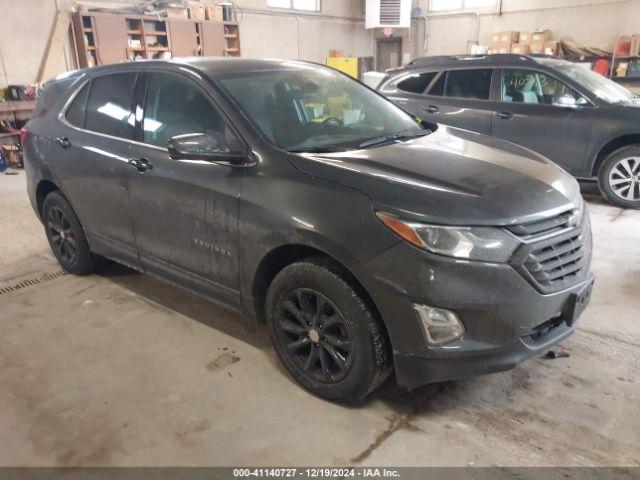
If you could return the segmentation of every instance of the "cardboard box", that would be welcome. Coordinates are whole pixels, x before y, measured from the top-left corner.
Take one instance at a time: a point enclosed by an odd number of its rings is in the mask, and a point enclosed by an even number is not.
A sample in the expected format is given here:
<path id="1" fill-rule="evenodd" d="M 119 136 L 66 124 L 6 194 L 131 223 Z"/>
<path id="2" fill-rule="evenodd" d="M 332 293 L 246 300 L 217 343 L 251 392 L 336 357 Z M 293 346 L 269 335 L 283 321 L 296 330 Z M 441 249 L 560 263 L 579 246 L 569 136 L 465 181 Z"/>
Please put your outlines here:
<path id="1" fill-rule="evenodd" d="M 532 33 L 532 38 L 531 43 L 543 43 L 547 41 L 551 40 L 551 31 L 547 29 L 543 29 L 545 30 L 537 30 Z"/>
<path id="2" fill-rule="evenodd" d="M 502 31 L 504 32 L 500 32 L 500 42 L 504 42 L 515 43 L 519 41 L 519 32 L 517 31 Z"/>
<path id="3" fill-rule="evenodd" d="M 221 22 L 224 20 L 223 11 L 223 7 L 219 5 L 206 5 L 206 19 L 210 21 Z"/>
<path id="4" fill-rule="evenodd" d="M 530 44 L 526 43 L 516 43 L 511 45 L 511 53 L 515 54 L 526 55 L 530 54 L 531 53 L 531 49 Z"/>
<path id="5" fill-rule="evenodd" d="M 489 47 L 489 52 L 495 54 L 506 54 L 511 52 L 511 42 L 492 42 Z"/>
<path id="6" fill-rule="evenodd" d="M 519 33 L 519 38 L 518 43 L 523 44 L 530 44 L 532 41 L 533 32 L 529 31 L 522 31 L 520 32 Z"/>
<path id="7" fill-rule="evenodd" d="M 498 32 L 491 34 L 490 44 L 491 43 L 498 43 L 500 42 L 501 34 Z"/>
<path id="8" fill-rule="evenodd" d="M 164 9 L 166 13 L 166 17 L 169 18 L 184 19 L 188 19 L 188 9 L 184 7 L 180 8 L 181 7 L 168 7 Z"/>
<path id="9" fill-rule="evenodd" d="M 533 54 L 544 54 L 545 52 L 545 42 L 532 42 L 530 45 L 530 53 Z"/>
<path id="10" fill-rule="evenodd" d="M 558 41 L 548 41 L 544 43 L 544 51 L 545 55 L 551 55 L 556 56 L 559 54 L 559 50 L 560 42 Z"/>
<path id="11" fill-rule="evenodd" d="M 195 3 L 191 3 L 188 7 L 189 14 L 189 18 L 195 20 L 206 20 L 206 6 L 203 4 Z"/>

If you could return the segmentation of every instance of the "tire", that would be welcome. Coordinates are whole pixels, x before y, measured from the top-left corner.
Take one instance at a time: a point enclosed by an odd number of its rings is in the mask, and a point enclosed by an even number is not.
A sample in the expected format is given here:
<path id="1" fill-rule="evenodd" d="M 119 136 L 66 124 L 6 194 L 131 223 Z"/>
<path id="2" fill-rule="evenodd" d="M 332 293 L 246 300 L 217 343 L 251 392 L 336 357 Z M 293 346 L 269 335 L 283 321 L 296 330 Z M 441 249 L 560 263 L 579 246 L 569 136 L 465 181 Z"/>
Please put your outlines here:
<path id="1" fill-rule="evenodd" d="M 610 202 L 617 206 L 624 208 L 640 208 L 640 144 L 635 144 L 630 146 L 624 147 L 611 153 L 603 162 L 598 173 L 598 179 L 599 187 L 604 197 Z"/>
<path id="2" fill-rule="evenodd" d="M 266 316 L 271 338 L 280 359 L 293 378 L 308 391 L 320 397 L 334 401 L 349 402 L 360 400 L 381 384 L 392 370 L 388 342 L 381 324 L 361 296 L 338 272 L 330 263 L 322 259 L 308 259 L 287 266 L 277 274 L 268 289 L 266 301 Z"/>
<path id="3" fill-rule="evenodd" d="M 88 275 L 94 271 L 96 263 L 90 250 L 82 227 L 75 213 L 66 199 L 60 192 L 54 191 L 47 195 L 43 204 L 42 217 L 45 230 L 50 247 L 54 255 L 63 268 L 70 273 L 77 275 Z"/>

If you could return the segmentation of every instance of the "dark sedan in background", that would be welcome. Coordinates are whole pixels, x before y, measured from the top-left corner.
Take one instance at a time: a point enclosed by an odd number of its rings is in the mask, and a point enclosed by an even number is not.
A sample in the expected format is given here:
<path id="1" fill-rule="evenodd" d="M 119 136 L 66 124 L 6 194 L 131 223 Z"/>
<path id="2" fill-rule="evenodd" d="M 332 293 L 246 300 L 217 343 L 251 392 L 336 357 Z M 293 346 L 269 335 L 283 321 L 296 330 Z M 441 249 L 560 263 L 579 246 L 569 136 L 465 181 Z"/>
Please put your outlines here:
<path id="1" fill-rule="evenodd" d="M 535 151 L 549 158 L 578 178 L 597 178 L 602 193 L 611 202 L 623 208 L 640 208 L 640 103 L 632 92 L 581 65 L 553 58 L 507 54 L 465 57 L 445 56 L 419 58 L 402 68 L 391 71 L 378 87 L 379 91 L 413 114 L 427 121 L 445 124 L 504 139 Z"/>

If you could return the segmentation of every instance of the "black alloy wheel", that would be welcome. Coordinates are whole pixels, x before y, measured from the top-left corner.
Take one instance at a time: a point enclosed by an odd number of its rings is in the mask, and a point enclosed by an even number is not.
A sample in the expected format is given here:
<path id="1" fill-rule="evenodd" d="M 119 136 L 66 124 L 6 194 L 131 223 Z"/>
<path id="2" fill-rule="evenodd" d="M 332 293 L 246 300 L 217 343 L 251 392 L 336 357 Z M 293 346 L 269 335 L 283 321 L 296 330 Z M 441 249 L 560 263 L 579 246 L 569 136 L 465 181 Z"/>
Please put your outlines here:
<path id="1" fill-rule="evenodd" d="M 341 402 L 354 402 L 363 398 L 381 384 L 390 375 L 392 368 L 391 349 L 381 320 L 364 297 L 364 292 L 354 285 L 344 269 L 328 258 L 305 258 L 281 269 L 269 285 L 265 301 L 265 315 L 271 338 L 279 358 L 291 376 L 308 391 L 320 397 Z"/>
<path id="2" fill-rule="evenodd" d="M 57 207 L 53 207 L 48 210 L 46 222 L 46 227 L 50 235 L 52 248 L 57 257 L 67 263 L 71 264 L 76 262 L 78 255 L 78 244 L 70 222 L 61 208 Z"/>
<path id="3" fill-rule="evenodd" d="M 92 273 L 96 265 L 96 259 L 90 250 L 84 231 L 77 216 L 68 201 L 60 191 L 54 191 L 47 195 L 42 205 L 42 220 L 50 247 L 54 255 L 63 268 L 72 274 L 85 275 Z"/>
<path id="4" fill-rule="evenodd" d="M 328 383 L 338 382 L 347 376 L 353 362 L 353 341 L 349 326 L 340 310 L 324 295 L 314 290 L 305 288 L 297 288 L 285 296 L 278 307 L 277 316 L 277 335 L 286 352 L 299 368 L 316 381 Z"/>

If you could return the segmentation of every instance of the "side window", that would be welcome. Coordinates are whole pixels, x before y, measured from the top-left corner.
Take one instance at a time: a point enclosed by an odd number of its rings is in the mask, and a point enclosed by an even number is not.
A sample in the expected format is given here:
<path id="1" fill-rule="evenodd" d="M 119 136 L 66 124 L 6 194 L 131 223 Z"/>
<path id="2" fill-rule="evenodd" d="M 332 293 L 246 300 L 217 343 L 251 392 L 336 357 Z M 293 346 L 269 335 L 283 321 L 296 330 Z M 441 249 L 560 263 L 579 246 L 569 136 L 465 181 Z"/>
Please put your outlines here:
<path id="1" fill-rule="evenodd" d="M 449 72 L 446 87 L 446 97 L 462 98 L 479 99 L 485 100 L 489 100 L 492 74 L 492 69 L 474 69 L 470 70 L 453 70 Z"/>
<path id="2" fill-rule="evenodd" d="M 504 69 L 502 76 L 501 98 L 503 102 L 511 102 L 533 104 L 541 104 L 552 105 L 555 98 L 570 96 L 575 100 L 577 105 L 587 105 L 588 101 L 583 96 L 576 92 L 570 87 L 550 76 L 544 73 L 531 70 L 518 70 Z"/>
<path id="3" fill-rule="evenodd" d="M 170 138 L 178 135 L 192 133 L 211 133 L 228 139 L 230 134 L 227 130 L 223 114 L 216 109 L 199 87 L 189 80 L 178 75 L 165 73 L 151 73 L 147 88 L 143 126 L 143 142 L 161 147 L 166 147 Z M 234 141 L 229 141 L 230 146 Z"/>
<path id="4" fill-rule="evenodd" d="M 90 86 L 90 82 L 87 82 L 80 92 L 76 96 L 68 108 L 65 116 L 66 120 L 74 126 L 80 128 L 84 128 L 85 112 L 88 94 Z"/>
<path id="5" fill-rule="evenodd" d="M 437 72 L 424 72 L 426 73 L 415 74 L 411 75 L 407 78 L 401 81 L 397 84 L 397 88 L 407 92 L 420 94 L 424 92 L 435 76 Z"/>
<path id="6" fill-rule="evenodd" d="M 94 78 L 91 82 L 85 116 L 85 129 L 96 132 L 127 139 L 133 138 L 133 131 L 135 123 L 133 114 L 131 110 L 131 102 L 137 73 L 120 73 Z"/>
<path id="7" fill-rule="evenodd" d="M 447 72 L 443 72 L 435 83 L 428 91 L 428 95 L 439 96 L 443 96 L 445 87 Z"/>

